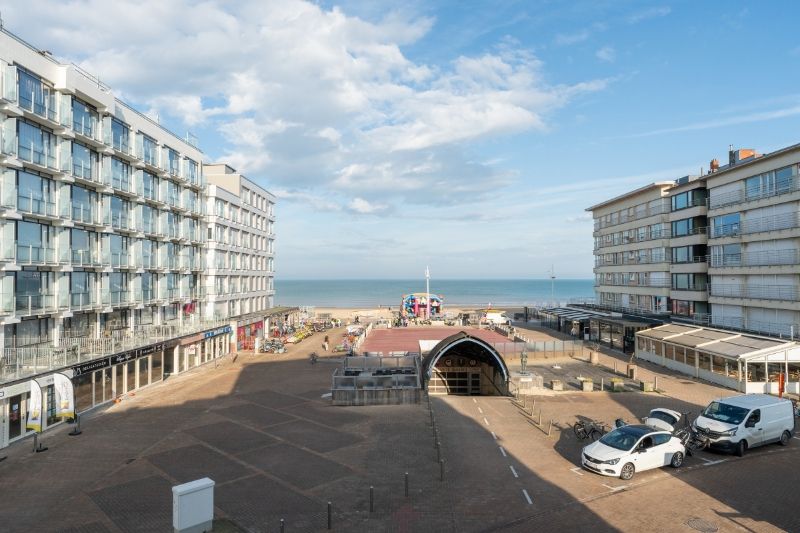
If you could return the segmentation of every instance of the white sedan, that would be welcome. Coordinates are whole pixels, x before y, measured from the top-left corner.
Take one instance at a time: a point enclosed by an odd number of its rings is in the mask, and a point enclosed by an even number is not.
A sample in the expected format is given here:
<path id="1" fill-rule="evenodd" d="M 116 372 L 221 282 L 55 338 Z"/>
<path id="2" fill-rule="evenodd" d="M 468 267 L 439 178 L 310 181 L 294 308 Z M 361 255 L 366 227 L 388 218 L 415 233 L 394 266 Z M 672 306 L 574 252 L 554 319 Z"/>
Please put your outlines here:
<path id="1" fill-rule="evenodd" d="M 606 434 L 599 440 L 585 447 L 582 452 L 582 464 L 584 468 L 603 475 L 617 477 L 626 480 L 631 479 L 635 472 L 657 468 L 668 465 L 677 468 L 684 462 L 685 448 L 681 441 L 670 433 L 645 425 L 625 425 Z"/>

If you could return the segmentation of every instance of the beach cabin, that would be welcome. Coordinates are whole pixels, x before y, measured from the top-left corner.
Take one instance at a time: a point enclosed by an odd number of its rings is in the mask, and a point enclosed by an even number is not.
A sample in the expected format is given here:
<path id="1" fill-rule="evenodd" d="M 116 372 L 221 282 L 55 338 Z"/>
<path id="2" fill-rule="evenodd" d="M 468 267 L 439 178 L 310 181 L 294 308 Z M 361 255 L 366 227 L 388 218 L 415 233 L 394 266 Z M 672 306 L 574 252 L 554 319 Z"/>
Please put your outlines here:
<path id="1" fill-rule="evenodd" d="M 782 373 L 784 382 L 784 393 L 800 394 L 800 345 L 794 341 L 770 338 L 697 326 L 674 324 L 666 324 L 636 333 L 636 357 L 673 369 L 682 373 L 746 393 L 779 393 Z"/>

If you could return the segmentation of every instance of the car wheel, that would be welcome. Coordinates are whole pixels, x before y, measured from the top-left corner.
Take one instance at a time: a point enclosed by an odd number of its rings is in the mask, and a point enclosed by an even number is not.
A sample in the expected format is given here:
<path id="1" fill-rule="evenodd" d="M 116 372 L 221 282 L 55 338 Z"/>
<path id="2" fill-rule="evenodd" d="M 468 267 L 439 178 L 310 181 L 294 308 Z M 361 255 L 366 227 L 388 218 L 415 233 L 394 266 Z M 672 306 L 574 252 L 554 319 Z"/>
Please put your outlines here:
<path id="1" fill-rule="evenodd" d="M 683 464 L 684 458 L 684 454 L 681 452 L 676 452 L 672 457 L 670 464 L 673 468 L 677 468 L 681 466 Z"/>
<path id="2" fill-rule="evenodd" d="M 735 451 L 736 455 L 740 457 L 744 455 L 746 451 L 748 446 L 746 441 L 745 440 L 741 440 L 737 445 Z"/>
<path id="3" fill-rule="evenodd" d="M 635 472 L 635 466 L 631 463 L 626 463 L 622 468 L 620 474 L 620 479 L 625 480 L 630 480 L 633 476 Z"/>
<path id="4" fill-rule="evenodd" d="M 781 436 L 779 441 L 780 445 L 784 446 L 788 445 L 791 438 L 791 435 L 789 431 L 784 431 Z"/>

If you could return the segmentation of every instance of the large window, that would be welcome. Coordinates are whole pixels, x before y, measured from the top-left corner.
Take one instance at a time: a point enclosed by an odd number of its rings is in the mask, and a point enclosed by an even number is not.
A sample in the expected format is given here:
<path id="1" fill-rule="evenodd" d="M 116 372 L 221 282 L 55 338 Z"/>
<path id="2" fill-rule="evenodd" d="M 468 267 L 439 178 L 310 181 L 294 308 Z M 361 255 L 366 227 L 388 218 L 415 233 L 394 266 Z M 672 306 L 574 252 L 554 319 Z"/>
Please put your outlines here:
<path id="1" fill-rule="evenodd" d="M 81 229 L 74 228 L 70 230 L 71 244 L 71 259 L 73 264 L 78 266 L 85 265 L 89 265 L 95 262 L 95 253 L 96 249 L 95 244 L 97 234 Z"/>
<path id="2" fill-rule="evenodd" d="M 116 119 L 112 119 L 112 123 L 111 127 L 112 131 L 112 142 L 114 148 L 125 153 L 130 153 L 130 148 L 129 143 L 130 131 L 128 126 L 122 122 Z"/>
<path id="3" fill-rule="evenodd" d="M 148 199 L 157 200 L 158 198 L 157 193 L 158 181 L 156 177 L 152 174 L 148 172 L 142 172 L 142 185 L 143 187 L 142 192 L 144 197 Z"/>
<path id="4" fill-rule="evenodd" d="M 52 121 L 56 121 L 55 106 L 55 95 L 52 89 L 44 84 L 40 79 L 21 69 L 18 69 L 18 81 L 19 103 L 21 107 L 38 115 L 46 118 Z"/>
<path id="5" fill-rule="evenodd" d="M 671 210 L 675 211 L 695 206 L 704 205 L 706 200 L 707 190 L 705 189 L 697 189 L 674 195 L 671 199 Z"/>
<path id="6" fill-rule="evenodd" d="M 170 148 L 166 148 L 166 169 L 170 174 L 175 175 L 180 175 L 180 158 L 177 152 Z"/>
<path id="7" fill-rule="evenodd" d="M 771 171 L 755 176 L 748 178 L 745 182 L 746 199 L 750 200 L 780 194 L 791 191 L 793 187 L 792 179 L 793 169 L 792 165 L 784 168 Z"/>
<path id="8" fill-rule="evenodd" d="M 110 289 L 111 303 L 112 305 L 126 302 L 128 301 L 128 277 L 127 273 L 117 272 L 113 272 L 109 275 L 110 279 Z"/>
<path id="9" fill-rule="evenodd" d="M 712 218 L 712 237 L 719 237 L 740 235 L 740 213 L 732 213 L 726 215 L 718 216 Z"/>
<path id="10" fill-rule="evenodd" d="M 116 234 L 112 234 L 110 237 L 111 263 L 112 267 L 121 268 L 126 268 L 129 264 L 129 238 Z"/>
<path id="11" fill-rule="evenodd" d="M 692 235 L 704 230 L 705 229 L 706 221 L 705 217 L 697 217 L 675 221 L 671 222 L 672 237 L 678 237 Z"/>
<path id="12" fill-rule="evenodd" d="M 705 260 L 707 249 L 705 245 L 692 245 L 694 246 L 672 247 L 672 263 L 678 263 L 697 262 Z M 270 263 L 273 261 L 270 257 Z"/>
<path id="13" fill-rule="evenodd" d="M 71 197 L 72 216 L 73 220 L 80 222 L 91 223 L 95 222 L 95 207 L 97 203 L 97 193 L 81 187 L 73 185 L 71 188 Z"/>
<path id="14" fill-rule="evenodd" d="M 55 215 L 55 205 L 53 192 L 54 188 L 53 184 L 51 180 L 34 174 L 22 171 L 18 171 L 17 176 L 17 206 L 20 211 L 31 213 L 47 215 Z"/>
<path id="15" fill-rule="evenodd" d="M 54 249 L 51 244 L 52 228 L 47 225 L 24 221 L 17 221 L 17 261 L 24 264 L 50 262 L 54 260 Z"/>
<path id="16" fill-rule="evenodd" d="M 111 158 L 111 166 L 112 188 L 119 189 L 126 191 L 131 191 L 131 166 L 126 162 L 116 158 Z"/>
<path id="17" fill-rule="evenodd" d="M 72 306 L 82 308 L 92 304 L 93 302 L 91 287 L 92 287 L 90 273 L 86 272 L 72 272 L 70 275 L 70 300 Z M 91 274 L 92 279 L 95 275 Z"/>
<path id="18" fill-rule="evenodd" d="M 73 173 L 76 177 L 80 177 L 89 180 L 94 180 L 97 172 L 98 160 L 98 155 L 86 146 L 76 142 L 72 142 L 72 159 Z"/>
<path id="19" fill-rule="evenodd" d="M 20 159 L 51 168 L 56 168 L 56 138 L 51 132 L 29 123 L 20 120 L 18 123 L 18 144 L 19 142 L 18 154 Z"/>
<path id="20" fill-rule="evenodd" d="M 15 272 L 16 284 L 15 290 L 16 308 L 17 311 L 30 312 L 43 309 L 51 304 L 50 286 L 51 274 L 52 273 L 26 270 Z"/>
<path id="21" fill-rule="evenodd" d="M 110 202 L 111 214 L 111 223 L 114 228 L 121 229 L 127 229 L 129 226 L 129 202 L 117 196 L 111 196 Z"/>
<path id="22" fill-rule="evenodd" d="M 142 135 L 142 157 L 145 162 L 153 166 L 157 166 L 157 147 L 156 142 L 152 139 L 146 136 Z"/>
<path id="23" fill-rule="evenodd" d="M 87 137 L 94 137 L 97 128 L 98 114 L 96 110 L 88 105 L 73 97 L 72 101 L 73 129 L 78 133 Z"/>
<path id="24" fill-rule="evenodd" d="M 190 183 L 199 184 L 198 168 L 198 164 L 194 161 L 190 159 L 186 159 L 186 171 L 187 173 L 186 177 Z"/>
<path id="25" fill-rule="evenodd" d="M 711 247 L 711 267 L 737 266 L 742 266 L 742 259 L 741 244 L 737 243 L 720 246 L 715 246 Z"/>

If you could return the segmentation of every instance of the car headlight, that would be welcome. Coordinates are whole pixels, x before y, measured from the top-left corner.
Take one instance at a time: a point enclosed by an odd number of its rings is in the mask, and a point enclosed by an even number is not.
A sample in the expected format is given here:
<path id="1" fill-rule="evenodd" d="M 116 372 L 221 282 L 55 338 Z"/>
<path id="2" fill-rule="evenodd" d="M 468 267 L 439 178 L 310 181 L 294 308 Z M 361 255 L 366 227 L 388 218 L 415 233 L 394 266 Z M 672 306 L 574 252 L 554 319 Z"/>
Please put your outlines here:
<path id="1" fill-rule="evenodd" d="M 736 433 L 738 428 L 733 428 L 733 429 L 725 431 L 720 432 L 721 435 L 726 436 L 734 436 Z"/>
<path id="2" fill-rule="evenodd" d="M 603 464 L 615 465 L 621 460 L 618 458 L 614 458 L 616 459 L 611 459 L 603 462 Z"/>

